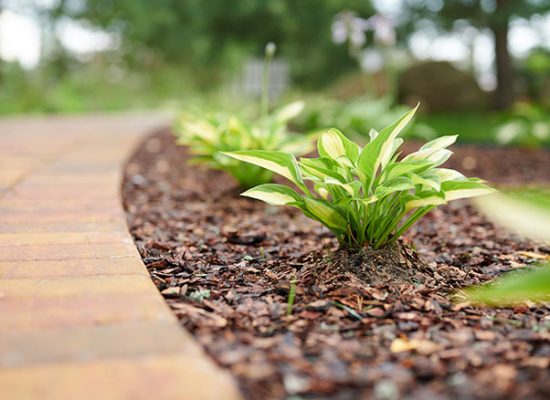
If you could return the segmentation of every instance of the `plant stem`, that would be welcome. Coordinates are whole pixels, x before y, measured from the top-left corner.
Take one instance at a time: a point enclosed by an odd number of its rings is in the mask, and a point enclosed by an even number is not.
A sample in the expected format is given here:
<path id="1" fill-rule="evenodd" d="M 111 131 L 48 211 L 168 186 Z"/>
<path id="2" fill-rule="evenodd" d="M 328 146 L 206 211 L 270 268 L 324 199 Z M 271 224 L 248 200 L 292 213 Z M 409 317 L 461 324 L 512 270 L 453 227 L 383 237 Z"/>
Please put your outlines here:
<path id="1" fill-rule="evenodd" d="M 398 238 L 407 230 L 417 221 L 426 214 L 430 211 L 436 207 L 434 206 L 430 206 L 428 207 L 424 207 L 416 210 L 409 218 L 399 229 L 395 234 L 395 238 Z"/>
<path id="2" fill-rule="evenodd" d="M 295 274 L 292 279 L 290 281 L 289 293 L 287 303 L 287 311 L 286 313 L 288 316 L 292 315 L 293 310 L 293 306 L 295 301 L 296 286 L 297 280 Z"/>
<path id="3" fill-rule="evenodd" d="M 262 84 L 261 107 L 261 115 L 262 119 L 266 118 L 268 114 L 269 110 L 269 97 L 270 79 L 270 75 L 271 63 L 273 59 L 275 52 L 275 45 L 271 42 L 266 45 L 263 69 Z"/>

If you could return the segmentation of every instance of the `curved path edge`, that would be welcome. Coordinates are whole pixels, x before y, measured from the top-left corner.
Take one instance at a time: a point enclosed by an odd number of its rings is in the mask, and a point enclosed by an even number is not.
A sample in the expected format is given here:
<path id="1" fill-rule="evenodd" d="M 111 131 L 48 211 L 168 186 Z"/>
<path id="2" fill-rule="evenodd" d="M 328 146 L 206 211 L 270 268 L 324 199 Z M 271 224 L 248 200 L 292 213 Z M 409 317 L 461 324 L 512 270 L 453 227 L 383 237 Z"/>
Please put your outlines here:
<path id="1" fill-rule="evenodd" d="M 143 136 L 155 128 L 169 123 L 168 116 L 157 114 L 121 114 L 88 116 L 10 119 L 0 121 L 0 397 L 7 400 L 32 399 L 129 399 L 240 399 L 236 384 L 227 373 L 216 366 L 195 341 L 180 325 L 152 282 L 129 234 L 120 198 L 120 189 L 123 163 Z"/>

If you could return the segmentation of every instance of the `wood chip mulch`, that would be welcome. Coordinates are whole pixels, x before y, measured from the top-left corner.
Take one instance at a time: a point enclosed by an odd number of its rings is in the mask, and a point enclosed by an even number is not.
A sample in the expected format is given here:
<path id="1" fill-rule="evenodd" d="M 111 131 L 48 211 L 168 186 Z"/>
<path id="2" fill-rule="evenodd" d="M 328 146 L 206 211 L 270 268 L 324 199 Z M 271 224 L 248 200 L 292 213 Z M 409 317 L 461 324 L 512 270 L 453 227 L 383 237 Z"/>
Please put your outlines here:
<path id="1" fill-rule="evenodd" d="M 164 131 L 147 138 L 126 166 L 123 194 L 130 230 L 155 283 L 185 328 L 194 335 L 213 359 L 236 377 L 247 399 L 513 399 L 550 399 L 550 306 L 526 305 L 510 309 L 479 308 L 460 301 L 460 288 L 492 279 L 505 271 L 514 270 L 550 257 L 550 246 L 524 241 L 493 226 L 466 201 L 458 201 L 432 212 L 402 239 L 415 248 L 429 270 L 429 279 L 419 284 L 402 284 L 396 289 L 386 285 L 370 286 L 348 274 L 337 274 L 320 268 L 337 250 L 337 244 L 328 231 L 291 208 L 277 208 L 238 196 L 239 191 L 232 179 L 222 172 L 187 165 L 187 150 L 176 146 L 169 132 Z M 469 175 L 512 186 L 527 180 L 550 183 L 550 152 L 456 146 L 452 166 Z M 295 301 L 291 311 L 288 305 L 290 282 L 295 282 Z"/>

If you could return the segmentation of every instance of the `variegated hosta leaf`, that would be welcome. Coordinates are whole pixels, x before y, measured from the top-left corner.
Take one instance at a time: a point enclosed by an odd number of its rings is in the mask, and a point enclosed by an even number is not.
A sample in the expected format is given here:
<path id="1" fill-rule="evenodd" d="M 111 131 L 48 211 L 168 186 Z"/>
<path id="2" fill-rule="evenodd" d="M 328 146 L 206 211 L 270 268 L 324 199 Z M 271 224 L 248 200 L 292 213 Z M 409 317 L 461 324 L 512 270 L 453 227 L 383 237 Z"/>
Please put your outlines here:
<path id="1" fill-rule="evenodd" d="M 402 191 L 407 191 L 413 189 L 415 186 L 414 182 L 408 177 L 404 176 L 400 176 L 392 180 L 385 182 L 383 186 L 377 187 L 375 191 L 375 196 L 380 197 L 397 192 Z"/>
<path id="2" fill-rule="evenodd" d="M 296 135 L 286 139 L 282 141 L 277 144 L 277 150 L 289 153 L 296 154 L 306 154 L 314 150 L 313 141 L 312 135 Z"/>
<path id="3" fill-rule="evenodd" d="M 247 127 L 237 118 L 233 116 L 231 116 L 228 120 L 228 130 L 231 132 L 235 135 L 237 135 L 248 131 Z"/>
<path id="4" fill-rule="evenodd" d="M 324 180 L 330 178 L 337 180 L 342 183 L 346 183 L 345 178 L 335 170 L 332 160 L 326 158 L 310 159 L 304 158 L 300 158 L 299 165 L 304 173 L 303 174 L 304 179 L 308 179 L 310 176 L 318 178 Z"/>
<path id="5" fill-rule="evenodd" d="M 383 129 L 371 142 L 367 144 L 361 152 L 357 163 L 359 168 L 371 183 L 374 178 L 376 173 L 383 160 L 391 158 L 391 152 L 394 147 L 394 141 L 401 132 L 414 116 L 418 106 L 417 106 L 406 114 L 397 122 Z"/>
<path id="6" fill-rule="evenodd" d="M 392 158 L 404 141 L 400 138 L 396 138 L 393 143 L 392 146 L 391 151 L 388 151 L 381 160 L 380 167 L 381 165 L 381 170 L 384 170 Z"/>
<path id="7" fill-rule="evenodd" d="M 226 152 L 222 153 L 224 154 L 241 161 L 247 162 L 261 167 L 271 171 L 284 177 L 300 187 L 303 187 L 303 180 L 296 160 L 293 154 L 276 151 L 252 150 L 247 151 Z"/>
<path id="8" fill-rule="evenodd" d="M 365 205 L 368 205 L 373 203 L 379 200 L 379 197 L 375 195 L 373 195 L 366 198 L 362 199 L 359 200 Z M 355 200 L 357 200 L 356 198 Z"/>
<path id="9" fill-rule="evenodd" d="M 298 116 L 303 110 L 305 106 L 304 102 L 300 101 L 297 101 L 284 106 L 278 110 L 274 114 L 274 118 L 280 123 L 285 123 L 294 118 Z"/>
<path id="10" fill-rule="evenodd" d="M 487 195 L 495 192 L 496 190 L 481 182 L 473 180 L 467 180 L 465 181 L 447 181 L 442 183 L 441 188 L 445 195 L 445 199 L 447 202 L 450 201 L 463 198 L 477 197 L 478 196 Z"/>
<path id="11" fill-rule="evenodd" d="M 230 149 L 242 146 L 244 148 L 251 148 L 255 147 L 256 140 L 250 131 L 245 130 L 237 131 L 227 129 L 220 132 L 218 140 L 219 141 L 218 145 L 224 149 Z"/>
<path id="12" fill-rule="evenodd" d="M 346 138 L 341 132 L 336 129 L 330 129 L 330 130 L 322 134 L 318 142 L 318 151 L 320 156 L 330 158 L 338 163 L 347 167 L 351 167 L 356 163 L 361 149 L 358 145 Z"/>
<path id="13" fill-rule="evenodd" d="M 409 210 L 422 207 L 442 205 L 446 203 L 444 195 L 438 192 L 430 191 L 432 192 L 422 192 L 415 195 L 408 196 L 405 205 L 406 210 Z"/>
<path id="14" fill-rule="evenodd" d="M 370 129 L 369 134 L 369 138 L 371 142 L 376 139 L 376 138 L 379 134 L 379 132 L 378 131 L 374 129 Z"/>
<path id="15" fill-rule="evenodd" d="M 399 162 L 389 165 L 385 172 L 385 180 L 389 180 L 399 176 L 406 175 L 410 173 L 420 173 L 426 170 L 432 166 L 431 162 L 426 160 L 412 160 L 410 161 L 403 161 Z"/>
<path id="16" fill-rule="evenodd" d="M 178 137 L 178 141 L 182 143 L 186 144 L 191 141 L 191 138 L 194 137 L 199 138 L 209 143 L 213 143 L 218 137 L 214 126 L 208 122 L 203 120 L 198 120 L 190 116 L 184 116 L 180 121 L 180 131 L 182 132 Z"/>
<path id="17" fill-rule="evenodd" d="M 430 190 L 441 191 L 441 183 L 438 176 L 433 173 L 432 175 L 431 170 L 421 175 L 415 174 L 414 173 L 409 175 L 410 178 L 415 185 L 422 185 L 422 191 L 426 190 Z"/>
<path id="18" fill-rule="evenodd" d="M 323 180 L 325 184 L 330 186 L 337 187 L 344 189 L 350 196 L 357 196 L 361 186 L 360 182 L 356 181 L 349 183 L 342 183 L 341 181 L 331 178 L 327 178 Z"/>
<path id="19" fill-rule="evenodd" d="M 444 168 L 436 168 L 430 171 L 434 175 L 438 176 L 440 182 L 451 181 L 462 181 L 467 179 L 464 175 L 459 172 L 455 170 Z"/>
<path id="20" fill-rule="evenodd" d="M 305 208 L 320 222 L 332 230 L 343 232 L 345 232 L 347 227 L 347 221 L 336 208 L 336 207 L 326 200 L 304 197 Z"/>
<path id="21" fill-rule="evenodd" d="M 319 194 L 320 197 L 324 199 L 328 199 L 329 195 L 330 197 L 330 192 L 327 190 L 326 185 L 327 184 L 321 183 L 315 183 L 314 186 L 314 191 Z"/>
<path id="22" fill-rule="evenodd" d="M 244 196 L 261 200 L 271 205 L 297 205 L 302 204 L 302 197 L 292 189 L 287 186 L 278 184 L 264 184 L 255 187 L 244 192 L 241 196 Z"/>
<path id="23" fill-rule="evenodd" d="M 431 148 L 422 149 L 408 155 L 402 161 L 418 161 L 422 160 L 429 161 L 433 167 L 437 167 L 447 161 L 453 153 L 449 150 L 445 149 Z"/>
<path id="24" fill-rule="evenodd" d="M 442 149 L 447 147 L 455 143 L 458 137 L 458 135 L 451 135 L 447 136 L 442 136 L 428 142 L 422 146 L 421 146 L 420 150 L 427 149 Z"/>

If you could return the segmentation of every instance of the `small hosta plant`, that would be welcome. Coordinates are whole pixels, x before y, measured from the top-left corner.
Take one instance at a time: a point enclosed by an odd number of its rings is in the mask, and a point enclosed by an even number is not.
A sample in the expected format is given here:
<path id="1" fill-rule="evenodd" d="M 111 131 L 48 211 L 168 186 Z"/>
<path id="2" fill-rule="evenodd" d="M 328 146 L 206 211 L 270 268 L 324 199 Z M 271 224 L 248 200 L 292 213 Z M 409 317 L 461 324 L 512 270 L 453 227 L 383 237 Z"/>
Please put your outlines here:
<path id="1" fill-rule="evenodd" d="M 276 149 L 299 155 L 304 154 L 313 150 L 312 139 L 309 135 L 292 134 L 287 130 L 287 125 L 290 120 L 300 113 L 303 108 L 303 102 L 294 102 L 263 117 L 256 121 L 250 122 L 245 121 L 233 115 L 218 114 L 201 116 L 186 113 L 180 120 L 177 140 L 178 144 L 187 145 L 194 157 L 192 162 L 199 163 L 204 163 L 210 167 L 227 171 L 236 179 L 243 188 L 249 188 L 253 186 L 271 181 L 273 175 L 271 171 L 228 157 L 222 153 L 243 149 L 248 150 L 262 150 L 267 151 Z"/>
<path id="2" fill-rule="evenodd" d="M 477 178 L 467 178 L 460 173 L 451 169 L 439 168 L 452 154 L 446 147 L 455 142 L 457 136 L 444 136 L 427 143 L 416 152 L 398 160 L 399 148 L 404 141 L 398 136 L 415 114 L 416 107 L 394 123 L 379 132 L 371 130 L 369 143 L 362 147 L 349 140 L 338 130 L 332 129 L 322 134 L 317 143 L 319 157 L 296 159 L 293 154 L 282 151 L 248 150 L 224 153 L 236 159 L 261 167 L 285 177 L 297 187 L 298 191 L 289 186 L 278 184 L 263 184 L 246 191 L 242 195 L 261 200 L 271 205 L 285 205 L 297 207 L 308 217 L 318 221 L 333 232 L 342 246 L 350 248 L 360 248 L 367 245 L 377 248 L 396 240 L 417 221 L 435 207 L 452 200 L 492 193 L 493 189 Z"/>
<path id="3" fill-rule="evenodd" d="M 300 101 L 294 102 L 269 113 L 269 74 L 270 64 L 275 52 L 275 46 L 272 42 L 266 46 L 266 51 L 263 76 L 263 87 L 261 101 L 261 114 L 259 118 L 252 120 L 245 120 L 234 115 L 220 113 L 209 115 L 196 115 L 189 113 L 184 114 L 178 123 L 177 130 L 178 144 L 187 145 L 194 156 L 194 163 L 204 163 L 213 168 L 227 171 L 238 181 L 241 187 L 246 188 L 271 181 L 273 176 L 271 171 L 227 157 L 222 153 L 238 150 L 279 150 L 299 155 L 308 153 L 313 150 L 311 135 L 299 135 L 290 132 L 288 128 L 289 121 L 299 115 L 304 107 L 304 103 Z"/>

